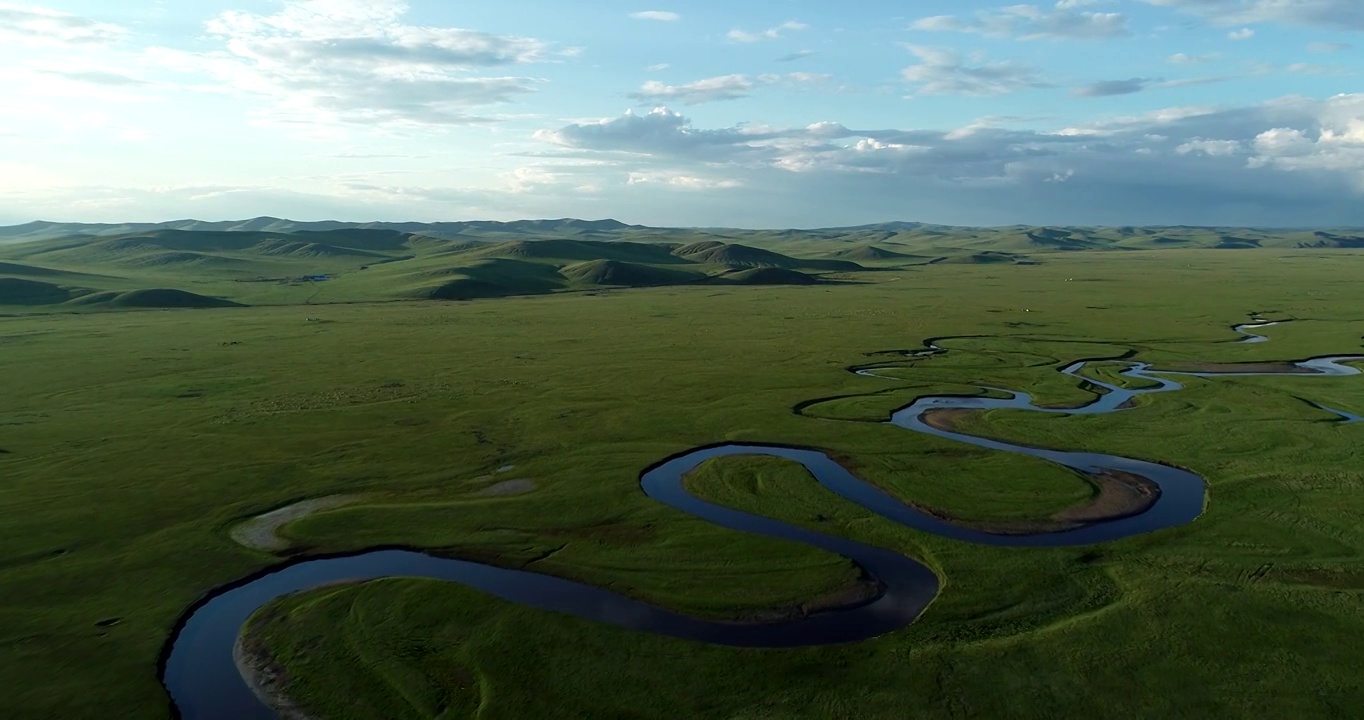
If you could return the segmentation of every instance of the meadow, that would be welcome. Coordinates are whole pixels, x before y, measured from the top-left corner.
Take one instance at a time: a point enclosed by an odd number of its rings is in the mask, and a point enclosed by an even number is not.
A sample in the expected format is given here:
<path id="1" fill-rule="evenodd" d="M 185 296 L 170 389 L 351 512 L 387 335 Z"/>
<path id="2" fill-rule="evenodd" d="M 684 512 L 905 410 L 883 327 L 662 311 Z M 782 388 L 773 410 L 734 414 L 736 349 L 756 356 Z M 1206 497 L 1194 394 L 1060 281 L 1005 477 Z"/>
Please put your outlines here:
<path id="1" fill-rule="evenodd" d="M 450 255 L 419 255 L 423 280 L 396 284 L 382 265 L 323 286 L 241 283 L 217 271 L 114 269 L 106 255 L 64 265 L 8 255 L 18 265 L 61 269 L 65 301 L 10 306 L 0 325 L 5 405 L 0 416 L 0 679 L 7 718 L 168 717 L 156 662 L 179 616 L 206 592 L 295 556 L 398 545 L 579 579 L 698 616 L 745 619 L 789 612 L 858 583 L 858 570 L 837 555 L 721 529 L 651 502 L 637 489 L 640 470 L 676 452 L 726 440 L 816 446 L 909 502 L 973 522 L 1045 517 L 1092 495 L 1085 479 L 1039 460 L 996 454 L 878 424 L 919 395 L 1008 387 L 1060 406 L 1085 402 L 1092 394 L 1055 370 L 1081 358 L 1135 357 L 1153 363 L 1270 361 L 1360 352 L 1364 330 L 1364 253 L 1343 249 L 1136 249 L 1119 252 L 1035 252 L 1020 262 L 912 262 L 862 257 L 859 269 L 827 265 L 834 248 L 810 242 L 791 251 L 820 283 L 802 286 L 709 282 L 627 289 L 561 278 L 538 294 L 454 302 L 420 299 Z M 1192 468 L 1210 483 L 1205 516 L 1182 528 L 1093 547 L 1040 550 L 977 547 L 907 530 L 826 493 L 798 468 L 778 461 L 731 460 L 704 466 L 689 486 L 725 504 L 896 550 L 928 563 L 942 579 L 942 593 L 916 625 L 876 640 L 845 646 L 778 651 L 734 650 L 648 636 L 518 607 L 452 584 L 398 579 L 326 588 L 280 601 L 254 621 L 250 637 L 288 673 L 290 698 L 315 717 L 648 718 L 1156 717 L 1345 716 L 1364 701 L 1355 670 L 1364 659 L 1364 582 L 1363 425 L 1340 425 L 1310 402 L 1364 413 L 1364 383 L 1353 377 L 1193 379 L 1182 393 L 1145 397 L 1138 409 L 1101 417 L 1049 417 L 1000 411 L 965 420 L 969 431 L 1049 447 L 1118 453 Z M 343 494 L 364 499 L 285 525 L 288 552 L 273 554 L 239 546 L 230 534 L 242 521 L 300 500 Z M 146 305 L 114 300 L 73 307 L 76 286 L 119 294 L 171 287 L 242 306 L 113 312 Z M 1263 330 L 1272 342 L 1240 345 L 1228 327 L 1257 314 L 1296 322 Z M 500 283 L 490 269 L 518 259 L 482 257 L 461 279 Z M 949 353 L 911 361 L 883 351 L 920 349 L 932 337 Z M 671 270 L 723 276 L 736 266 L 691 260 Z M 525 494 L 481 494 L 505 479 L 532 481 Z M 883 362 L 895 380 L 854 376 L 847 368 Z"/>

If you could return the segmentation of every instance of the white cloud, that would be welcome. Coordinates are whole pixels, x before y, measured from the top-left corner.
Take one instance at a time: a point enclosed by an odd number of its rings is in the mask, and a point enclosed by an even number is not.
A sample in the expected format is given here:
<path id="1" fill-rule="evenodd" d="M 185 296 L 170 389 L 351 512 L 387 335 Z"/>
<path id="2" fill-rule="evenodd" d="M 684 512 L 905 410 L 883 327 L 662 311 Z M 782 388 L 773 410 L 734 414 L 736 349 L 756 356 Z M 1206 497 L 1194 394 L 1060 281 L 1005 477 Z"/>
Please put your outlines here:
<path id="1" fill-rule="evenodd" d="M 668 22 L 676 22 L 681 20 L 681 15 L 676 12 L 653 10 L 630 13 L 630 17 L 635 19 Z"/>
<path id="2" fill-rule="evenodd" d="M 27 46 L 77 45 L 86 44 L 110 44 L 126 36 L 126 29 L 118 25 L 94 20 L 73 14 L 41 7 L 0 3 L 0 41 Z"/>
<path id="3" fill-rule="evenodd" d="M 795 21 L 788 21 L 775 27 L 760 31 L 752 32 L 736 29 L 729 31 L 727 38 L 733 42 L 750 43 L 762 41 L 779 39 L 787 31 L 798 31 L 808 29 L 808 24 Z"/>
<path id="4" fill-rule="evenodd" d="M 631 97 L 645 101 L 674 101 L 688 105 L 747 97 L 755 87 L 754 81 L 746 75 L 734 74 L 703 79 L 679 85 L 669 85 L 656 81 L 647 81 L 638 91 L 631 93 Z"/>
<path id="5" fill-rule="evenodd" d="M 76 82 L 107 86 L 136 86 L 149 84 L 148 82 L 124 73 L 110 70 L 78 69 L 52 69 L 46 68 L 37 70 L 37 72 Z"/>
<path id="6" fill-rule="evenodd" d="M 1238 141 L 1222 140 L 1193 139 L 1176 147 L 1175 151 L 1179 154 L 1200 153 L 1211 156 L 1229 156 L 1240 152 L 1242 148 L 1242 143 Z"/>
<path id="7" fill-rule="evenodd" d="M 613 216 L 632 222 L 784 227 L 859 223 L 896 218 L 963 224 L 1063 224 L 1364 225 L 1364 94 L 1318 99 L 1291 97 L 1248 107 L 1177 107 L 1053 130 L 1011 129 L 1007 118 L 986 118 L 955 129 L 855 128 L 827 119 L 792 128 L 747 124 L 701 128 L 679 113 L 665 109 L 574 123 L 537 133 L 543 150 L 522 155 L 535 158 L 470 186 L 442 186 L 428 178 L 318 175 L 316 185 L 285 190 L 273 183 L 130 188 L 33 186 L 24 167 L 11 174 L 15 183 L 0 187 L 0 210 L 60 219 L 125 220 L 187 216 L 240 217 L 268 214 L 314 219 L 421 219 Z"/>
<path id="8" fill-rule="evenodd" d="M 666 171 L 629 172 L 626 181 L 628 185 L 640 185 L 659 184 L 683 190 L 697 190 L 730 189 L 742 187 L 742 183 L 736 179 L 706 177 Z"/>
<path id="9" fill-rule="evenodd" d="M 148 61 L 166 68 L 208 73 L 233 90 L 273 100 L 279 118 L 291 121 L 432 124 L 454 124 L 485 121 L 474 109 L 507 102 L 536 88 L 537 80 L 521 76 L 482 74 L 490 70 L 548 60 L 556 53 L 547 43 L 531 38 L 495 35 L 461 28 L 413 26 L 401 22 L 408 7 L 399 0 L 286 0 L 282 9 L 270 16 L 228 10 L 207 23 L 208 34 L 222 42 L 224 50 L 200 54 L 155 47 L 147 52 Z"/>
<path id="10" fill-rule="evenodd" d="M 781 84 L 814 85 L 830 79 L 827 75 L 800 72 L 784 74 L 764 74 L 756 77 L 740 74 L 734 74 L 703 79 L 679 85 L 670 85 L 657 81 L 648 81 L 637 91 L 631 93 L 630 97 L 644 102 L 659 103 L 676 102 L 686 105 L 745 98 L 757 87 Z"/>
<path id="11" fill-rule="evenodd" d="M 484 188 L 490 190 L 514 194 L 540 192 L 548 189 L 560 192 L 565 191 L 576 194 L 593 194 L 601 190 L 597 175 L 601 163 L 589 162 L 575 163 L 544 163 L 521 166 L 501 174 L 500 178 L 503 184 L 500 188 Z"/>
<path id="12" fill-rule="evenodd" d="M 1119 13 L 1104 13 L 1075 10 L 1094 3 L 1078 0 L 1060 0 L 1051 11 L 1035 5 L 1022 4 L 1005 7 L 997 11 L 982 11 L 967 19 L 959 19 L 954 16 L 942 15 L 923 18 L 910 25 L 913 29 L 927 31 L 976 33 L 991 37 L 1005 37 L 1026 40 L 1051 39 L 1095 39 L 1128 36 L 1127 17 Z"/>
<path id="13" fill-rule="evenodd" d="M 665 107 L 660 107 L 642 115 L 628 109 L 624 115 L 592 122 L 576 123 L 554 130 L 540 130 L 533 135 L 536 139 L 566 148 L 612 153 L 625 153 L 643 156 L 658 155 L 673 155 L 699 159 L 714 156 L 718 159 L 731 159 L 746 149 L 757 150 L 756 142 L 780 138 L 778 133 L 758 131 L 741 126 L 720 130 L 699 130 L 692 127 L 689 119 Z"/>
<path id="14" fill-rule="evenodd" d="M 1076 207 L 1096 207 L 1098 221 L 1149 224 L 1159 222 L 1324 223 L 1364 217 L 1364 93 L 1321 100 L 1293 97 L 1241 108 L 1177 107 L 1048 132 L 1001 128 L 995 120 L 983 120 L 955 130 L 853 129 L 828 120 L 796 128 L 737 126 L 713 129 L 696 128 L 686 117 L 666 109 L 562 127 L 538 135 L 569 155 L 613 162 L 631 172 L 721 178 L 802 197 L 838 198 L 838 202 L 889 202 L 910 192 L 948 197 L 947 191 L 983 193 L 1003 203 L 1052 203 L 1052 216 L 1078 223 Z M 1330 220 L 1310 214 L 1317 211 L 1333 213 Z M 878 177 L 871 186 L 854 177 Z M 1055 196 L 1042 192 L 1039 187 L 1056 187 Z M 853 187 L 868 197 L 848 195 Z M 955 204 L 971 205 L 959 195 Z"/>
<path id="15" fill-rule="evenodd" d="M 1347 117 L 1312 128 L 1277 127 L 1266 130 L 1254 137 L 1253 144 L 1256 155 L 1249 160 L 1248 168 L 1273 168 L 1295 173 L 1323 172 L 1344 175 L 1352 180 L 1356 189 L 1364 195 L 1364 114 L 1353 117 Z M 1364 102 L 1355 102 L 1355 111 L 1364 110 Z"/>
<path id="16" fill-rule="evenodd" d="M 1166 61 L 1171 64 L 1183 65 L 1202 64 L 1218 59 L 1220 55 L 1216 53 L 1209 53 L 1196 55 L 1192 55 L 1185 53 L 1176 53 L 1167 57 Z"/>
<path id="17" fill-rule="evenodd" d="M 1241 41 L 1250 39 L 1254 37 L 1255 31 L 1250 28 L 1243 28 L 1229 32 L 1227 38 L 1234 41 Z"/>
<path id="18" fill-rule="evenodd" d="M 972 66 L 954 51 L 938 48 L 912 46 L 908 49 L 920 60 L 919 64 L 905 68 L 901 73 L 904 80 L 917 85 L 917 93 L 926 95 L 955 94 L 984 96 L 1005 94 L 1028 88 L 1047 86 L 1038 77 L 1035 70 L 1012 62 L 982 62 Z"/>

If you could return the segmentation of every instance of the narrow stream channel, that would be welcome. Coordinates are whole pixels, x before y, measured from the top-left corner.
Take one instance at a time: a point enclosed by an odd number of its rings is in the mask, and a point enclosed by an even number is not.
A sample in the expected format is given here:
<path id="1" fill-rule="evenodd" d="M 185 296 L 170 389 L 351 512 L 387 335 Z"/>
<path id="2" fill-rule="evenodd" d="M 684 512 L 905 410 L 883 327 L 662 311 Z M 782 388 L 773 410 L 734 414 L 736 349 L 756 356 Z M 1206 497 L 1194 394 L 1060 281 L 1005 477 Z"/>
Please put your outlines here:
<path id="1" fill-rule="evenodd" d="M 1233 330 L 1246 336 L 1236 342 L 1244 344 L 1254 344 L 1268 342 L 1268 337 L 1255 334 L 1249 331 L 1276 326 L 1281 324 L 1285 321 L 1271 321 L 1257 320 L 1250 323 L 1242 324 L 1234 326 Z"/>
<path id="2" fill-rule="evenodd" d="M 1073 409 L 1039 408 L 1027 394 L 1004 391 L 1009 398 L 926 397 L 892 414 L 891 425 L 988 449 L 1038 457 L 1088 475 L 1114 471 L 1142 476 L 1159 486 L 1160 495 L 1149 509 L 1130 517 L 1086 524 L 1064 531 L 1001 535 L 961 527 L 912 507 L 853 475 L 825 454 L 815 450 L 756 444 L 727 444 L 697 449 L 650 467 L 641 475 L 641 488 L 651 499 L 726 528 L 804 543 L 850 558 L 881 583 L 885 591 L 869 603 L 775 623 L 718 622 L 696 619 L 591 585 L 521 570 L 508 569 L 403 550 L 376 550 L 343 557 L 302 559 L 213 594 L 190 609 L 173 638 L 164 659 L 162 679 L 178 715 L 187 720 L 268 720 L 278 717 L 249 687 L 236 666 L 232 648 L 250 615 L 278 597 L 330 584 L 393 577 L 426 578 L 459 583 L 516 603 L 629 629 L 720 645 L 773 648 L 856 642 L 897 630 L 913 622 L 936 596 L 940 579 L 922 563 L 892 551 L 826 535 L 702 500 L 686 491 L 683 476 L 710 458 L 763 454 L 801 463 L 826 489 L 873 512 L 914 529 L 972 543 L 1021 547 L 1088 545 L 1185 525 L 1198 517 L 1204 508 L 1205 482 L 1192 472 L 1151 462 L 1106 454 L 1034 448 L 932 427 L 922 417 L 930 411 L 1012 409 L 1067 415 L 1093 415 L 1121 411 L 1137 396 L 1181 390 L 1171 375 L 1210 377 L 1280 374 L 1276 373 L 1158 373 L 1145 364 L 1127 363 L 1122 376 L 1156 383 L 1153 387 L 1133 391 L 1088 377 L 1083 379 L 1107 391 L 1085 406 Z M 1338 356 L 1297 362 L 1295 377 L 1357 375 L 1362 371 L 1342 363 L 1364 360 L 1362 356 Z M 1088 363 L 1078 362 L 1061 371 L 1078 379 Z M 872 370 L 858 370 L 859 374 L 881 378 Z"/>

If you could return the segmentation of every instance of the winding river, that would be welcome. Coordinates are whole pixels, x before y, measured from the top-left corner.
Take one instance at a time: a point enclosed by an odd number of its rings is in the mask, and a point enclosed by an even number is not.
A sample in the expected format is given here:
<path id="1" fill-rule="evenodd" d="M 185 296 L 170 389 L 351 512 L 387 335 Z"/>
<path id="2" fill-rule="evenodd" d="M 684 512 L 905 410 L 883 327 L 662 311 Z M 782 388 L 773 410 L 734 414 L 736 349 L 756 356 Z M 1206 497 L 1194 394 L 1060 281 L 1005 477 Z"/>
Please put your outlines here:
<path id="1" fill-rule="evenodd" d="M 1257 319 L 1253 322 L 1234 326 L 1233 330 L 1244 335 L 1238 342 L 1245 344 L 1250 344 L 1263 343 L 1268 341 L 1268 337 L 1255 334 L 1249 331 L 1276 326 L 1284 323 L 1286 321 L 1270 321 Z"/>
<path id="2" fill-rule="evenodd" d="M 1177 391 L 1183 386 L 1169 376 L 1213 376 L 1277 374 L 1262 372 L 1178 373 L 1154 370 L 1147 364 L 1128 362 L 1120 374 L 1148 386 L 1133 390 L 1080 375 L 1088 363 L 1078 362 L 1061 370 L 1104 390 L 1089 405 L 1068 409 L 1040 407 L 1026 394 L 999 390 L 1006 398 L 927 396 L 894 413 L 888 422 L 900 428 L 989 449 L 1037 457 L 1089 475 L 1121 473 L 1139 476 L 1158 487 L 1159 493 L 1148 509 L 1128 517 L 1080 524 L 1068 530 L 1004 535 L 963 527 L 914 508 L 853 475 L 827 455 L 816 450 L 757 444 L 726 444 L 696 449 L 648 468 L 641 476 L 641 489 L 653 500 L 726 528 L 804 543 L 850 558 L 881 584 L 883 591 L 869 602 L 779 622 L 739 623 L 696 619 L 591 585 L 523 570 L 516 570 L 402 550 L 376 550 L 348 556 L 299 560 L 216 592 L 187 611 L 162 658 L 162 679 L 178 715 L 189 720 L 270 720 L 278 715 L 258 698 L 239 671 L 234 659 L 234 645 L 242 628 L 252 613 L 279 597 L 333 583 L 395 577 L 426 578 L 463 584 L 512 602 L 642 632 L 728 646 L 776 648 L 854 642 L 879 636 L 911 624 L 936 596 L 940 580 L 928 567 L 899 553 L 816 532 L 702 500 L 685 490 L 684 476 L 706 460 L 728 456 L 764 454 L 801 463 L 822 486 L 845 499 L 910 528 L 967 542 L 1018 547 L 1089 545 L 1188 524 L 1204 511 L 1205 482 L 1192 472 L 1152 462 L 1106 454 L 1035 448 L 966 434 L 925 422 L 931 411 L 1012 409 L 1066 415 L 1096 415 L 1124 410 L 1137 396 Z M 1359 375 L 1362 371 L 1343 363 L 1364 360 L 1362 356 L 1337 356 L 1294 362 L 1293 375 Z M 931 355 L 947 351 L 933 345 L 911 355 Z M 874 369 L 854 369 L 860 376 L 883 377 Z M 1251 337 L 1248 324 L 1235 329 Z M 1324 408 L 1348 420 L 1352 415 Z"/>

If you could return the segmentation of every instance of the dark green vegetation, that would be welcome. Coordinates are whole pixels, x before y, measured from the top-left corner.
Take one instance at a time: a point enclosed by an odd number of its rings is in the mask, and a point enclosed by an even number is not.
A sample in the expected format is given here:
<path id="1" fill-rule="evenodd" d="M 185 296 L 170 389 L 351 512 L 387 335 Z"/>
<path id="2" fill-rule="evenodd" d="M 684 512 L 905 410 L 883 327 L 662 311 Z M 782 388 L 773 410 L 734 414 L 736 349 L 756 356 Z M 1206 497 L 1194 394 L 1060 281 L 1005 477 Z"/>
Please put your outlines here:
<path id="1" fill-rule="evenodd" d="M 802 266 L 840 280 L 807 287 L 749 287 L 717 281 L 604 293 L 565 293 L 466 303 L 417 302 L 28 316 L 31 311 L 76 307 L 19 305 L 0 324 L 5 365 L 0 436 L 0 677 L 6 718 L 167 717 L 155 661 L 178 616 L 202 593 L 279 561 L 233 543 L 229 531 L 244 519 L 305 498 L 362 493 L 366 500 L 291 523 L 282 532 L 304 553 L 399 544 L 575 577 L 698 615 L 748 617 L 790 613 L 856 588 L 856 569 L 820 551 L 719 529 L 651 502 L 636 487 L 642 468 L 691 447 L 726 440 L 805 444 L 827 450 L 906 500 L 972 521 L 1046 516 L 1087 496 L 1087 483 L 1053 467 L 869 423 L 924 393 L 975 392 L 980 384 L 1026 390 L 1053 404 L 1083 403 L 1089 394 L 1055 370 L 1078 358 L 1116 357 L 1131 349 L 1150 362 L 1267 361 L 1360 351 L 1364 324 L 1364 253 L 1290 249 L 1025 253 L 1040 265 L 896 262 L 893 270 L 841 271 Z M 709 464 L 691 485 L 714 500 L 912 554 L 944 577 L 943 593 L 914 627 L 853 647 L 744 652 L 643 636 L 509 605 L 456 586 L 406 579 L 327 589 L 279 602 L 261 617 L 255 638 L 287 667 L 297 701 L 330 717 L 643 718 L 1163 717 L 1348 717 L 1360 703 L 1364 584 L 1364 426 L 1340 426 L 1307 401 L 1364 411 L 1361 378 L 1192 379 L 1184 392 L 1147 398 L 1135 411 L 1091 418 L 998 412 L 964 421 L 965 429 L 1041 445 L 1171 461 L 1208 477 L 1208 513 L 1187 528 L 1090 548 L 1023 550 L 978 547 L 911 532 L 833 497 L 786 463 L 740 460 Z M 392 246 L 307 242 L 413 259 L 372 263 L 362 272 L 331 255 L 266 255 L 247 249 L 104 250 L 81 265 L 72 260 L 94 243 L 4 246 L 5 262 L 39 270 L 13 278 L 105 293 L 170 288 L 252 304 L 395 297 L 467 278 L 497 285 L 504 262 L 540 267 L 517 277 L 577 288 L 565 269 L 589 263 L 589 275 L 647 268 L 718 276 L 748 268 L 707 266 L 645 241 L 603 249 L 572 237 L 542 249 L 516 240 L 437 241 L 399 235 Z M 332 282 L 236 283 L 219 269 L 129 270 L 128 257 L 183 251 L 278 267 L 281 275 L 337 273 Z M 815 235 L 719 241 L 829 261 L 844 246 Z M 1238 346 L 1227 327 L 1254 312 L 1299 322 L 1262 330 L 1273 342 Z M 948 354 L 916 361 L 879 353 L 942 336 Z M 507 477 L 535 480 L 533 493 L 505 497 L 477 495 Z M 854 377 L 847 366 L 890 363 L 895 381 Z"/>

